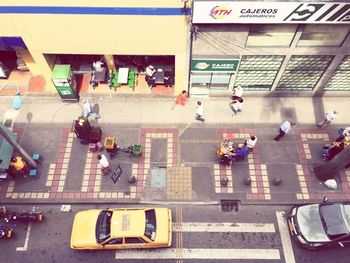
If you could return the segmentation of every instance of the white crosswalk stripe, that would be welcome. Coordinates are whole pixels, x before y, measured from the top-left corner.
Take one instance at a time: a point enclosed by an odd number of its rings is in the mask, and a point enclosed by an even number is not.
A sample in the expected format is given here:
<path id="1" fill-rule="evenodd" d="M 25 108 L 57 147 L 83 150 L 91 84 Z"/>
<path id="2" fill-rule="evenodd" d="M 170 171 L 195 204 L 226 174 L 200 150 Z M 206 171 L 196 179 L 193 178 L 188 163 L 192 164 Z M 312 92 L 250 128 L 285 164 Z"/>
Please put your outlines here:
<path id="1" fill-rule="evenodd" d="M 174 223 L 173 227 L 173 231 L 178 232 L 252 232 L 271 233 L 275 232 L 274 224 L 270 223 L 214 223 L 191 222 L 189 223 L 182 223 L 179 229 Z"/>
<path id="2" fill-rule="evenodd" d="M 177 249 L 173 249 L 169 248 L 170 249 L 144 250 L 121 250 L 116 252 L 116 259 L 228 259 L 247 259 L 270 260 L 280 260 L 280 253 L 278 249 L 209 249 L 205 248 L 201 249 L 182 249 L 181 258 L 177 252 Z"/>

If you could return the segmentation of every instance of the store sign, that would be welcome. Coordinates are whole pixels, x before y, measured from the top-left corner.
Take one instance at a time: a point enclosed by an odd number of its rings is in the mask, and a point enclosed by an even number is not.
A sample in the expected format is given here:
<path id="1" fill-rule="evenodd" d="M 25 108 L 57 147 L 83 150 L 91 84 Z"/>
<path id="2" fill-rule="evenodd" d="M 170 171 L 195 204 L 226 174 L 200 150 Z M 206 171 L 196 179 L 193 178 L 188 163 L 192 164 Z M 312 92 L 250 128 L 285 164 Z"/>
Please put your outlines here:
<path id="1" fill-rule="evenodd" d="M 230 59 L 224 60 L 225 59 L 219 60 L 213 59 L 193 59 L 191 63 L 191 71 L 211 72 L 215 71 L 215 72 L 219 71 L 224 72 L 235 72 L 237 69 L 237 65 L 238 67 L 239 60 L 234 60 Z"/>
<path id="2" fill-rule="evenodd" d="M 317 2 L 313 3 L 291 2 L 253 2 L 219 1 L 195 1 L 193 8 L 193 23 L 253 23 L 257 24 L 262 23 L 276 23 L 280 24 L 289 23 L 312 23 L 335 24 L 350 24 L 350 3 L 337 3 L 325 2 L 321 3 Z"/>

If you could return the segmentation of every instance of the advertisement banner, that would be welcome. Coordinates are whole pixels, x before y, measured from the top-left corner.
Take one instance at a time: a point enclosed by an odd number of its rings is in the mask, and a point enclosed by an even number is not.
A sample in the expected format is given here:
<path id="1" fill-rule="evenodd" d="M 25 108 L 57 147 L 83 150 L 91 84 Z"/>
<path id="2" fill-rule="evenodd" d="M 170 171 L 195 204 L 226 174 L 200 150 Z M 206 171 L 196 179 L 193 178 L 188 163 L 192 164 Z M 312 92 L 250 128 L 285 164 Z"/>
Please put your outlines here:
<path id="1" fill-rule="evenodd" d="M 231 59 L 192 59 L 191 64 L 191 71 L 210 72 L 235 72 L 237 69 L 237 65 L 238 67 L 239 60 Z"/>
<path id="2" fill-rule="evenodd" d="M 259 2 L 213 1 L 195 1 L 193 4 L 193 23 L 215 23 L 219 24 L 232 23 L 252 23 L 256 24 L 263 23 L 273 23 L 284 24 L 299 23 L 346 24 L 350 24 L 350 3 L 332 2 L 325 2 L 321 3 L 317 2 L 313 3 L 293 2 Z"/>

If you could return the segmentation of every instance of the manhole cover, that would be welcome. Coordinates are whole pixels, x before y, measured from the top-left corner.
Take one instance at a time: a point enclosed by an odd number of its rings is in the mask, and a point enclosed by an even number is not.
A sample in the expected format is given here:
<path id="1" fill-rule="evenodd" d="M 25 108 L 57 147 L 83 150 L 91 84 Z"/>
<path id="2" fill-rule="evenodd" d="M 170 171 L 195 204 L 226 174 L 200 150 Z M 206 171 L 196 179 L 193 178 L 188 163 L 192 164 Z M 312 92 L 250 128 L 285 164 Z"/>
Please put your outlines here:
<path id="1" fill-rule="evenodd" d="M 151 187 L 160 187 L 158 188 L 166 187 L 166 177 L 167 173 L 166 169 L 151 169 Z"/>
<path id="2" fill-rule="evenodd" d="M 223 212 L 237 212 L 239 211 L 239 207 L 240 201 L 238 200 L 221 200 L 221 208 Z"/>

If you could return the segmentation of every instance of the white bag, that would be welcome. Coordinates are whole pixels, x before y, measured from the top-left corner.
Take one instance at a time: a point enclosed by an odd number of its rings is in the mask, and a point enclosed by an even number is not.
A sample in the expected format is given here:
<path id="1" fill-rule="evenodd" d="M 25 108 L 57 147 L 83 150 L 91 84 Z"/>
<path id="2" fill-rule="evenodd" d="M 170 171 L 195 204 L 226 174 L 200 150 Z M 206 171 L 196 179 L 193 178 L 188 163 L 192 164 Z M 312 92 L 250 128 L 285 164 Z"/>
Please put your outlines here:
<path id="1" fill-rule="evenodd" d="M 333 190 L 337 189 L 337 183 L 335 179 L 329 179 L 324 182 L 324 183 L 326 187 Z"/>

